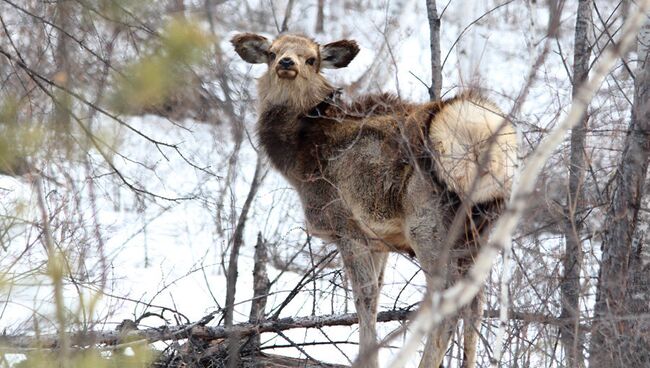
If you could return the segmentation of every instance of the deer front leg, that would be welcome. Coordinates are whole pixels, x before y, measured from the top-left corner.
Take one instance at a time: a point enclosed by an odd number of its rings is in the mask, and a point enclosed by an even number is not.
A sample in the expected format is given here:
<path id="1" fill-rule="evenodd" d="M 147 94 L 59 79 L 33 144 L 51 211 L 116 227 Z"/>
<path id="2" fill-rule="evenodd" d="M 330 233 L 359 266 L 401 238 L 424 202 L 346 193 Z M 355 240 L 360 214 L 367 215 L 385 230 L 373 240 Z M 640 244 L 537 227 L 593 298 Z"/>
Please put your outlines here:
<path id="1" fill-rule="evenodd" d="M 442 253 L 449 251 L 444 249 L 445 233 L 441 204 L 433 186 L 430 181 L 415 176 L 409 184 L 407 190 L 405 204 L 405 231 L 422 269 L 425 274 L 427 285 L 426 297 L 430 297 L 433 293 L 442 291 L 447 286 L 450 279 L 448 264 L 449 255 Z M 457 322 L 457 318 L 448 318 L 430 331 L 427 337 L 422 358 L 420 362 L 420 368 L 438 368 L 442 362 L 450 339 Z"/>
<path id="2" fill-rule="evenodd" d="M 359 343 L 360 347 L 358 360 L 362 363 L 359 367 L 368 368 L 374 368 L 378 366 L 377 354 L 370 353 L 375 346 L 377 340 L 376 335 L 376 325 L 377 305 L 382 276 L 386 261 L 387 254 L 372 252 L 370 246 L 364 238 L 346 236 L 338 239 L 337 244 L 346 272 L 347 276 L 351 283 L 353 291 L 356 310 L 359 318 Z"/>

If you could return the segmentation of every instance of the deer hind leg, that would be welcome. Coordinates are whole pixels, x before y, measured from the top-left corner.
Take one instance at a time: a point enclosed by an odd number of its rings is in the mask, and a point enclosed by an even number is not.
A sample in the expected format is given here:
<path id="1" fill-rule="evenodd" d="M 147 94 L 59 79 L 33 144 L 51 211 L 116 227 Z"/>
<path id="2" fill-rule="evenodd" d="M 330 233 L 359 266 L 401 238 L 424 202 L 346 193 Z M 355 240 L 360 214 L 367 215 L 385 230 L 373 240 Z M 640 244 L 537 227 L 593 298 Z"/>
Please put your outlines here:
<path id="1" fill-rule="evenodd" d="M 434 368 L 443 367 L 442 363 L 444 358 L 455 327 L 458 319 L 450 318 L 445 320 L 439 325 L 433 329 L 431 333 L 427 338 L 421 360 L 419 364 L 419 368 Z"/>
<path id="2" fill-rule="evenodd" d="M 467 307 L 463 310 L 463 357 L 462 368 L 476 368 L 477 353 L 477 349 L 483 311 L 484 299 L 484 293 L 482 289 Z"/>
<path id="3" fill-rule="evenodd" d="M 435 189 L 428 179 L 423 179 L 416 175 L 412 179 L 407 188 L 405 203 L 405 225 L 409 240 L 426 278 L 428 293 L 438 292 L 447 287 L 450 279 L 448 263 L 448 254 L 444 255 L 445 231 L 441 205 L 435 193 Z M 457 322 L 457 317 L 446 319 L 428 333 L 423 355 L 420 364 L 420 368 L 438 368 L 443 360 L 450 339 Z"/>
<path id="4" fill-rule="evenodd" d="M 348 237 L 339 239 L 337 243 L 346 271 L 347 276 L 352 286 L 356 310 L 359 318 L 359 358 L 362 363 L 359 367 L 368 368 L 374 368 L 378 366 L 377 354 L 370 353 L 375 347 L 377 341 L 376 334 L 376 320 L 378 296 L 387 256 L 386 253 L 373 253 L 365 240 L 352 240 Z"/>
<path id="5" fill-rule="evenodd" d="M 443 361 L 458 322 L 458 316 L 452 316 L 444 319 L 442 322 L 432 329 L 427 337 L 423 351 L 423 355 L 419 364 L 419 368 L 436 368 L 443 367 Z M 447 269 L 447 276 L 445 280 L 445 284 L 439 288 L 433 289 L 429 285 L 430 291 L 439 291 L 446 287 L 448 287 L 450 282 L 454 279 L 450 269 Z M 429 280 L 426 281 L 431 285 Z M 422 269 L 427 272 L 425 268 Z"/>

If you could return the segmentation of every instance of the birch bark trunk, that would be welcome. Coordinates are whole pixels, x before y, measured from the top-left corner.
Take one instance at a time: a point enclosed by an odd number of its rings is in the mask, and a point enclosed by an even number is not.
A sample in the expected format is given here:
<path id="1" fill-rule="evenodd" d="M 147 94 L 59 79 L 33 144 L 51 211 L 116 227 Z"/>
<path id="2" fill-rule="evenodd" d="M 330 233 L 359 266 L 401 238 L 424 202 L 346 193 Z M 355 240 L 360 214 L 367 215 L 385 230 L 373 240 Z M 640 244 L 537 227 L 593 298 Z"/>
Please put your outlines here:
<path id="1" fill-rule="evenodd" d="M 561 340 L 567 361 L 569 367 L 584 367 L 583 342 L 583 336 L 579 329 L 580 315 L 579 303 L 580 289 L 580 274 L 582 262 L 582 247 L 581 243 L 582 221 L 579 215 L 583 200 L 584 194 L 585 158 L 585 143 L 589 117 L 586 111 L 581 121 L 571 132 L 571 145 L 569 171 L 569 185 L 564 219 L 565 251 L 562 262 L 564 274 L 560 282 L 562 311 L 561 318 L 566 322 L 560 328 Z M 579 88 L 588 77 L 591 48 L 589 38 L 590 30 L 592 26 L 591 14 L 592 10 L 591 6 L 592 0 L 580 0 L 576 18 L 572 94 L 574 98 Z"/>
<path id="2" fill-rule="evenodd" d="M 603 237 L 602 250 L 602 257 L 592 333 L 590 367 L 618 367 L 647 366 L 649 360 L 647 318 L 641 318 L 640 313 L 648 313 L 649 307 L 647 302 L 650 298 L 648 284 L 648 264 L 644 265 L 641 255 L 648 252 L 641 247 L 642 243 L 638 237 L 646 226 L 639 227 L 639 212 L 643 196 L 650 153 L 650 65 L 648 58 L 648 47 L 650 43 L 650 21 L 646 13 L 646 20 L 638 38 L 638 60 L 635 79 L 635 93 L 629 132 L 614 181 L 614 189 L 610 208 L 605 222 L 606 230 Z"/>

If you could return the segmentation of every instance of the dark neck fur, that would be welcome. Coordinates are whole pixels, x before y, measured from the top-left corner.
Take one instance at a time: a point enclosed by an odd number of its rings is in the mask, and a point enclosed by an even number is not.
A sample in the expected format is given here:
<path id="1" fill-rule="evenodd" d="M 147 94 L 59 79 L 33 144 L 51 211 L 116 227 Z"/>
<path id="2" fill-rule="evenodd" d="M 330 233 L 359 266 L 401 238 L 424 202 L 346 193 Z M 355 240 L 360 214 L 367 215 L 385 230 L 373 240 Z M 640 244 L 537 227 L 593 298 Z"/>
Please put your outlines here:
<path id="1" fill-rule="evenodd" d="M 297 145 L 295 133 L 297 122 L 297 113 L 293 112 L 287 105 L 275 105 L 271 106 L 267 106 L 260 114 L 257 127 L 261 147 L 265 151 L 273 165 L 285 175 L 291 166 L 292 156 L 296 155 Z"/>
<path id="2" fill-rule="evenodd" d="M 264 109 L 260 115 L 257 128 L 261 146 L 268 156 L 272 164 L 287 177 L 297 175 L 301 177 L 319 168 L 319 146 L 327 145 L 327 138 L 324 131 L 323 117 L 319 116 L 312 117 L 308 114 L 299 114 L 286 105 L 273 105 Z M 314 170 L 309 169 L 313 166 Z"/>

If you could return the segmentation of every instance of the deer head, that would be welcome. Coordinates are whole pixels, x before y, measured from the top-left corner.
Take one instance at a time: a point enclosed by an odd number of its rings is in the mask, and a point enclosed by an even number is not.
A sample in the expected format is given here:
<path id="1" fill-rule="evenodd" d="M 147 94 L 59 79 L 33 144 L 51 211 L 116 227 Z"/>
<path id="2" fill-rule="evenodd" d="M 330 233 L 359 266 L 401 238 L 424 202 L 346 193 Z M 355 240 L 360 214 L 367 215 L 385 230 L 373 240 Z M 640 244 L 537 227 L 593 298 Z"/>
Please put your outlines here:
<path id="1" fill-rule="evenodd" d="M 236 35 L 231 41 L 236 51 L 246 62 L 254 64 L 266 63 L 268 67 L 266 73 L 259 79 L 258 90 L 261 106 L 285 104 L 299 112 L 305 112 L 328 96 L 334 89 L 322 75 L 321 70 L 325 68 L 341 68 L 347 66 L 358 53 L 359 49 L 355 41 L 347 40 L 336 41 L 322 46 L 311 39 L 303 36 L 290 34 L 280 36 L 272 42 L 260 35 L 248 33 Z"/>

